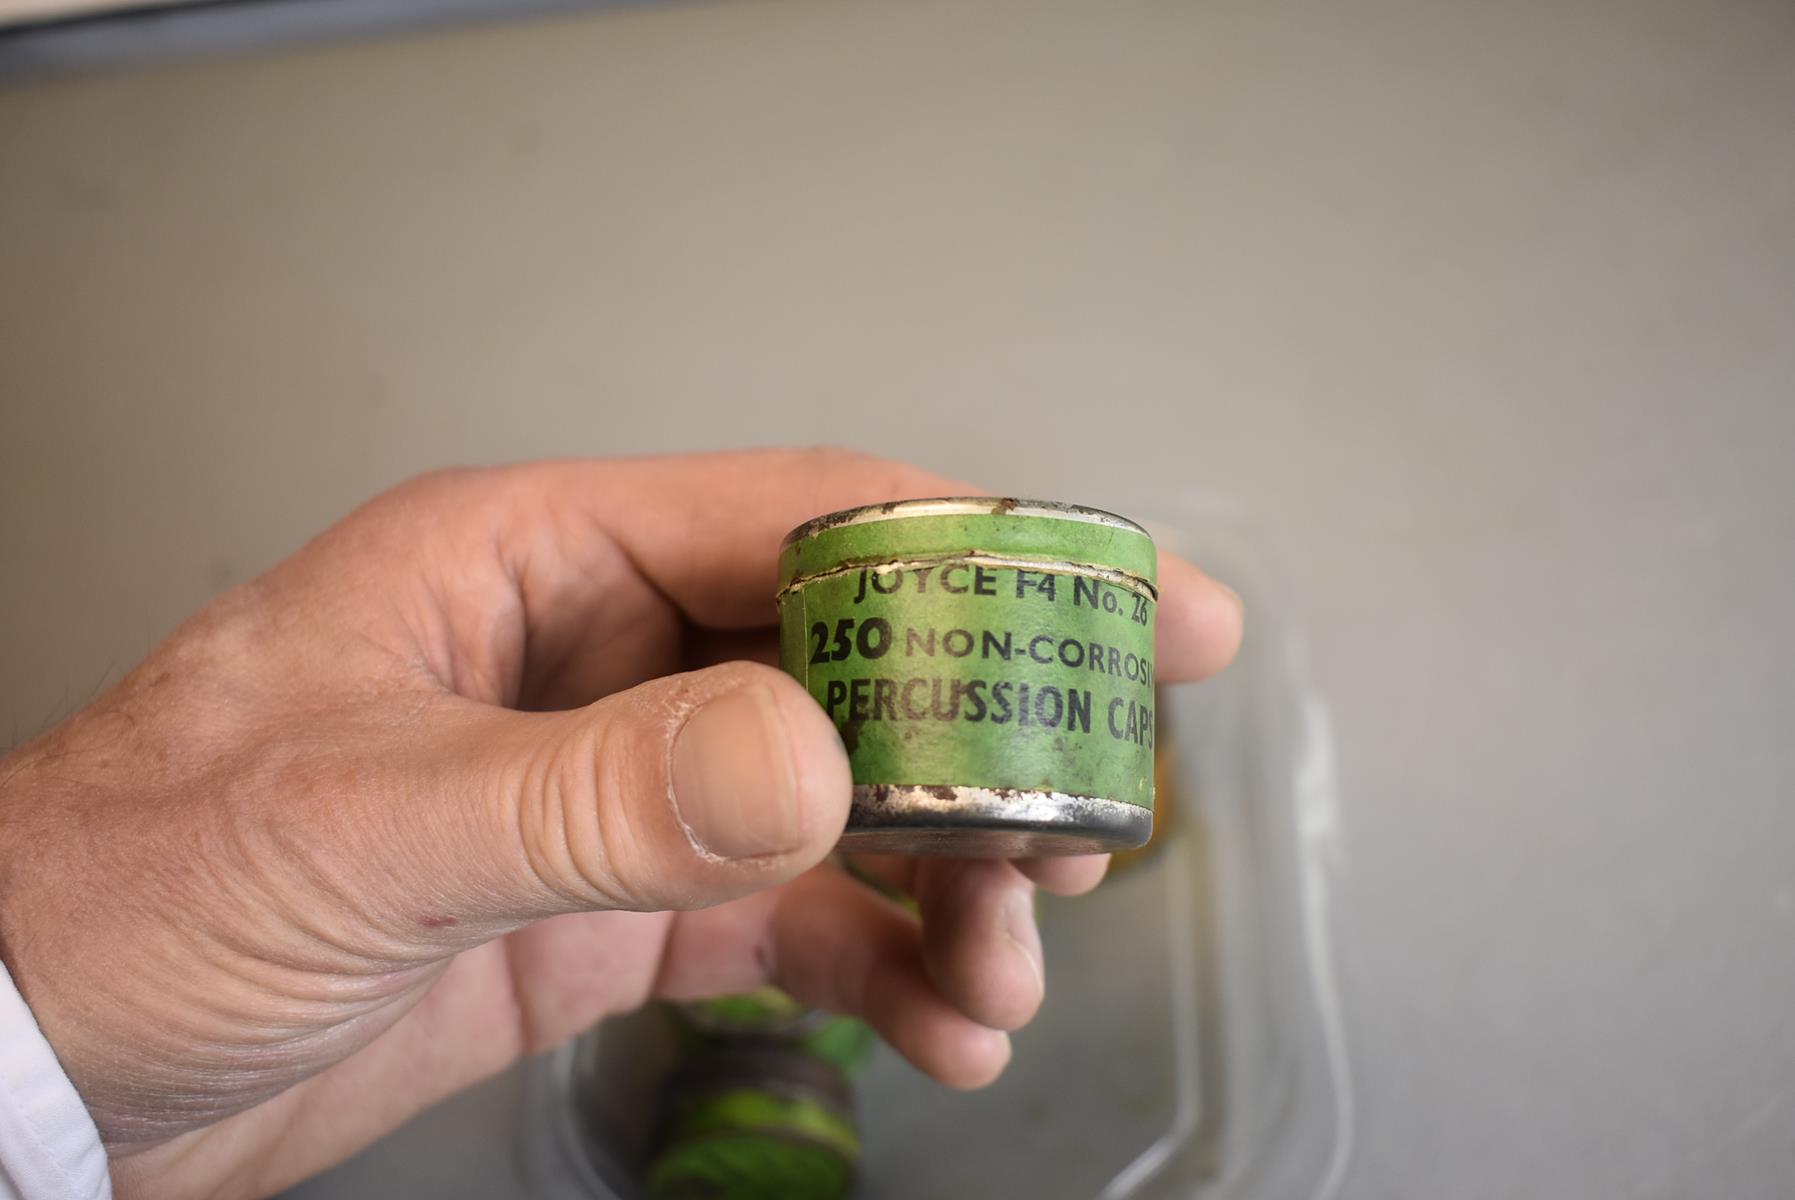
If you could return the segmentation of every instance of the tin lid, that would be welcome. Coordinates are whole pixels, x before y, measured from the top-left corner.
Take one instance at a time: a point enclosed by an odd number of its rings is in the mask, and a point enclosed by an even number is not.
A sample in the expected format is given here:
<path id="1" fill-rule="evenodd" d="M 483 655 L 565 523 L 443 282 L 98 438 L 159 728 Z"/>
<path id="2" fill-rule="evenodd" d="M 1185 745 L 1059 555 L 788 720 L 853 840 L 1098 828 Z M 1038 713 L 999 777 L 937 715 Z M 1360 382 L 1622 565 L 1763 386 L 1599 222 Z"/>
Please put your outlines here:
<path id="1" fill-rule="evenodd" d="M 1150 535 L 1138 524 L 1110 512 L 1078 505 L 1002 497 L 946 497 L 890 502 L 840 511 L 815 518 L 790 531 L 781 547 L 779 581 L 781 589 L 815 574 L 868 565 L 964 556 L 1097 569 L 1125 576 L 1156 593 L 1157 553 Z"/>

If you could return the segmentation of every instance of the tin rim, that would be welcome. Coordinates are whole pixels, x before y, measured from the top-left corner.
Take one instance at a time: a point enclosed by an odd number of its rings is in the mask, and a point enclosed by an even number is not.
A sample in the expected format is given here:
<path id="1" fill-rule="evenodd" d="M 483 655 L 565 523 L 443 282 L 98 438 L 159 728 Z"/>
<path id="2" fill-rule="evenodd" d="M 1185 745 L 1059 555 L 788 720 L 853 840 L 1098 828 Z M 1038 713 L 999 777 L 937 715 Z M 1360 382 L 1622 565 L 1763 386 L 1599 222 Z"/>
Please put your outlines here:
<path id="1" fill-rule="evenodd" d="M 805 574 L 795 574 L 776 594 L 775 600 L 783 602 L 786 596 L 816 581 L 873 567 L 882 571 L 919 569 L 946 560 L 1003 568 L 1033 569 L 1100 579 L 1139 595 L 1157 604 L 1159 597 L 1157 584 L 1129 571 L 1069 560 L 1015 557 L 974 552 L 963 552 L 950 555 L 938 555 L 906 560 L 893 560 L 881 557 L 848 559 L 835 566 Z"/>
<path id="2" fill-rule="evenodd" d="M 937 497 L 878 503 L 841 510 L 812 518 L 790 531 L 782 541 L 781 547 L 789 546 L 830 529 L 912 517 L 974 515 L 1011 515 L 1056 519 L 1106 526 L 1152 537 L 1140 524 L 1107 510 L 1060 502 L 990 496 L 986 497 Z"/>
<path id="3" fill-rule="evenodd" d="M 1097 853 L 1137 848 L 1151 839 L 1154 809 L 1109 798 L 1049 791 L 969 786 L 862 784 L 853 786 L 850 817 L 839 847 L 843 851 L 972 857 L 1037 857 Z"/>

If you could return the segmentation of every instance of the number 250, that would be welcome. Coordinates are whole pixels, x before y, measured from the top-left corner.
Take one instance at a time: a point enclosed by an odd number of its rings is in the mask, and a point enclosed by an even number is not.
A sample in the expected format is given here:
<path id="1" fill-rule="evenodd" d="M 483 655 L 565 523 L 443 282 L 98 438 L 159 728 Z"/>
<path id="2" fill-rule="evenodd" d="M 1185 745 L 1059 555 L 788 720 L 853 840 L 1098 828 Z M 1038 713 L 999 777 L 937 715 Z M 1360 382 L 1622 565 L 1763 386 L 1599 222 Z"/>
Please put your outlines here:
<path id="1" fill-rule="evenodd" d="M 892 636 L 890 623 L 885 618 L 873 617 L 857 623 L 854 618 L 841 618 L 835 625 L 832 645 L 827 624 L 823 622 L 813 623 L 809 633 L 815 644 L 809 660 L 810 664 L 820 664 L 848 659 L 856 650 L 863 659 L 876 659 L 882 657 L 890 647 Z"/>

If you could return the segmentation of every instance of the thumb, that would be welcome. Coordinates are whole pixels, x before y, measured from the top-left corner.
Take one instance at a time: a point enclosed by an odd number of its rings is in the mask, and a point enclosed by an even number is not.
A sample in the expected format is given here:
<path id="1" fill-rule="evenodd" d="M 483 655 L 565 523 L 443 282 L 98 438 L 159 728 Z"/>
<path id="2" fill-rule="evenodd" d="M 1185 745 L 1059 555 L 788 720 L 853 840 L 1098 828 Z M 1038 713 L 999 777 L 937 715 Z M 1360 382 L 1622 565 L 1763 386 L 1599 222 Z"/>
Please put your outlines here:
<path id="1" fill-rule="evenodd" d="M 461 784 L 436 790 L 454 813 L 472 817 L 475 828 L 453 836 L 463 882 L 477 885 L 472 915 L 514 924 L 568 911 L 603 909 L 654 910 L 705 907 L 788 881 L 829 854 L 845 825 L 852 785 L 847 756 L 830 720 L 797 681 L 770 667 L 740 661 L 652 681 L 572 712 L 529 714 L 481 708 L 450 734 L 457 748 L 442 756 Z"/>

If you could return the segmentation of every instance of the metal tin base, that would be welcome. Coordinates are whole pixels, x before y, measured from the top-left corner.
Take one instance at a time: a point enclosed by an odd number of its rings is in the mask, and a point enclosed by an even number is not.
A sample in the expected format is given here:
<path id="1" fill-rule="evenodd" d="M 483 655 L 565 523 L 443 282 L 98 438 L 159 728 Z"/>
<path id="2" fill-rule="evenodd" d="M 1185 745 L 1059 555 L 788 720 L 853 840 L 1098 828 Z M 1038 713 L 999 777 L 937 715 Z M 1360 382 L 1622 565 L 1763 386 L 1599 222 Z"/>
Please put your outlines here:
<path id="1" fill-rule="evenodd" d="M 856 785 L 853 789 L 851 815 L 839 848 L 846 852 L 975 857 L 1041 857 L 1098 853 L 1134 848 L 1145 844 L 1153 832 L 1151 809 L 1110 799 L 1053 792 L 951 786 Z"/>

